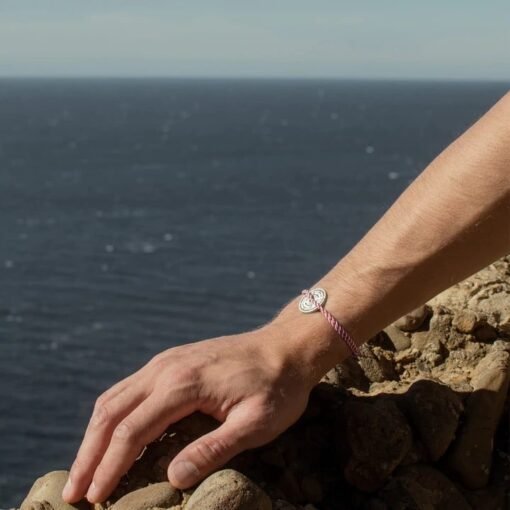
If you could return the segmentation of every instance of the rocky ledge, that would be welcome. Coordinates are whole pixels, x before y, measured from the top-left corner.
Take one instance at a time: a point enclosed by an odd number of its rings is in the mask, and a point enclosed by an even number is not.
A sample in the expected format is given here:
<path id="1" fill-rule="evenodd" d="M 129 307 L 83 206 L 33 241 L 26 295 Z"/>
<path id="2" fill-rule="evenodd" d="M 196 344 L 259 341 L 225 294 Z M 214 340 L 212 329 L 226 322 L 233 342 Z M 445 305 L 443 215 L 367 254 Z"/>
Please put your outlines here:
<path id="1" fill-rule="evenodd" d="M 150 444 L 121 481 L 109 500 L 92 509 L 85 500 L 71 507 L 62 501 L 60 494 L 67 477 L 67 471 L 55 471 L 37 479 L 20 510 L 105 510 L 142 510 L 157 509 L 186 510 L 244 510 L 351 509 L 384 510 L 478 509 L 491 510 L 510 508 L 510 445 L 508 388 L 510 375 L 510 257 L 506 257 L 444 292 L 423 306 L 398 320 L 367 343 L 363 358 L 358 361 L 350 359 L 327 374 L 313 392 L 306 412 L 296 424 L 269 445 L 243 453 L 192 490 L 179 492 L 166 481 L 166 469 L 173 455 L 193 439 L 217 426 L 216 422 L 202 415 L 193 415 L 170 427 L 162 437 Z"/>

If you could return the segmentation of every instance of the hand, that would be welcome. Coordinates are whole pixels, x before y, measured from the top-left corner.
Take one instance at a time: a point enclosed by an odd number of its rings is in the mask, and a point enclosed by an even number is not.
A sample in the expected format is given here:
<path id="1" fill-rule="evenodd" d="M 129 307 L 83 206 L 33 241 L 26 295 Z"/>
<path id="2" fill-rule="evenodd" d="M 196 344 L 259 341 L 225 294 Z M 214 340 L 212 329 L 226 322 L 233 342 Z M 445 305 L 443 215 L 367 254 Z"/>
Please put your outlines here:
<path id="1" fill-rule="evenodd" d="M 137 372 L 116 384 L 98 398 L 91 418 L 69 476 L 70 485 L 64 489 L 63 497 L 66 502 L 75 502 L 85 495 L 90 502 L 105 501 L 146 445 L 162 435 L 169 425 L 196 411 L 210 415 L 223 423 L 217 429 L 201 437 L 183 449 L 173 460 L 168 469 L 169 480 L 177 488 L 188 488 L 244 450 L 260 446 L 274 439 L 298 419 L 305 409 L 311 389 L 317 381 L 317 372 L 310 370 L 309 360 L 298 358 L 295 344 L 291 347 L 285 328 L 269 326 L 244 334 L 207 340 L 169 349 L 156 356 Z"/>

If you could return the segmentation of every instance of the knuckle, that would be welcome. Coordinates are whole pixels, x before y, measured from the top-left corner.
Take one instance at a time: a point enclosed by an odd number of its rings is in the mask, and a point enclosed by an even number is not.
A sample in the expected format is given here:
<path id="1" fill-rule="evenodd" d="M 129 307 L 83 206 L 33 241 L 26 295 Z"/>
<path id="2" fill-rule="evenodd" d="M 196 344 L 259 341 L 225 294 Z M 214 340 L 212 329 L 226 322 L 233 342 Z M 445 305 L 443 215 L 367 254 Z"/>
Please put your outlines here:
<path id="1" fill-rule="evenodd" d="M 172 348 L 161 352 L 153 356 L 149 361 L 146 366 L 150 367 L 153 369 L 161 369 L 168 364 L 169 358 L 176 348 Z"/>
<path id="2" fill-rule="evenodd" d="M 204 438 L 196 444 L 195 448 L 196 452 L 205 463 L 217 462 L 217 461 L 226 457 L 229 450 L 229 446 L 226 441 L 220 438 L 214 437 Z"/>
<path id="3" fill-rule="evenodd" d="M 124 420 L 116 427 L 112 435 L 114 439 L 121 442 L 132 443 L 137 443 L 140 435 L 139 432 L 132 422 L 128 420 Z"/>
<path id="4" fill-rule="evenodd" d="M 197 372 L 191 368 L 186 367 L 182 367 L 175 370 L 170 378 L 171 382 L 174 384 L 188 384 L 193 381 L 197 379 Z"/>
<path id="5" fill-rule="evenodd" d="M 109 476 L 107 471 L 104 466 L 101 464 L 96 468 L 93 479 L 94 484 L 98 487 L 102 487 L 108 480 Z"/>
<path id="6" fill-rule="evenodd" d="M 69 474 L 69 476 L 73 482 L 74 482 L 79 479 L 82 475 L 84 471 L 82 467 L 82 461 L 79 455 L 78 455 L 74 461 L 71 467 Z"/>
<path id="7" fill-rule="evenodd" d="M 108 399 L 108 396 L 106 391 L 105 393 L 101 394 L 96 400 L 94 406 L 94 410 L 105 405 Z"/>
<path id="8" fill-rule="evenodd" d="M 277 418 L 276 420 L 277 408 L 273 399 L 268 398 L 262 402 L 252 410 L 249 428 L 252 436 L 258 437 L 262 439 L 264 437 L 269 437 L 277 435 L 281 432 L 279 420 Z"/>
<path id="9" fill-rule="evenodd" d="M 163 360 L 163 358 L 162 353 L 159 353 L 151 358 L 148 363 L 149 366 L 156 367 L 160 366 Z"/>
<path id="10" fill-rule="evenodd" d="M 104 398 L 100 397 L 96 402 L 90 422 L 93 427 L 99 427 L 103 426 L 109 422 L 110 418 L 110 414 L 108 405 L 105 402 Z"/>
<path id="11" fill-rule="evenodd" d="M 195 399 L 198 393 L 199 381 L 199 375 L 193 370 L 189 368 L 179 367 L 174 370 L 170 373 L 167 372 L 162 374 L 158 379 L 156 386 L 158 392 L 162 392 L 165 394 L 181 394 L 187 399 Z"/>

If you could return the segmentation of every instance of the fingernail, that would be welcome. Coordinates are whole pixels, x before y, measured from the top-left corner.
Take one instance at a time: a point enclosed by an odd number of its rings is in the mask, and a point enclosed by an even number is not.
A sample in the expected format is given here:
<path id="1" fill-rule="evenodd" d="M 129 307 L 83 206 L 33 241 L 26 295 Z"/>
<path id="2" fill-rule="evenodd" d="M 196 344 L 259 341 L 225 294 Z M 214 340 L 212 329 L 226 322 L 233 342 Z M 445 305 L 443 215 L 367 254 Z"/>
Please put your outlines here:
<path id="1" fill-rule="evenodd" d="M 188 486 L 193 484 L 199 477 L 200 473 L 196 466 L 192 462 L 186 461 L 179 461 L 176 465 L 172 467 L 171 471 L 173 479 L 181 486 Z"/>
<path id="2" fill-rule="evenodd" d="M 63 499 L 66 499 L 70 497 L 72 493 L 72 482 L 70 477 L 68 477 L 68 478 L 65 485 L 63 489 L 62 496 Z"/>
<path id="3" fill-rule="evenodd" d="M 86 497 L 89 502 L 93 503 L 98 502 L 97 497 L 99 491 L 94 481 L 92 481 L 87 492 L 87 493 Z"/>

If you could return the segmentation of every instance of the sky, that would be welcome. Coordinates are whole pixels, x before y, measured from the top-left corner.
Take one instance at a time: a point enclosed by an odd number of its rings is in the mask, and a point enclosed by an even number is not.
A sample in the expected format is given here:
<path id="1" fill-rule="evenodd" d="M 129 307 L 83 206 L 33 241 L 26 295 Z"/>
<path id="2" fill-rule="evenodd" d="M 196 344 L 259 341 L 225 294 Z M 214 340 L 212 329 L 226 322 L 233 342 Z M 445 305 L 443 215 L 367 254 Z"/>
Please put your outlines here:
<path id="1" fill-rule="evenodd" d="M 8 0 L 0 0 L 0 76 L 205 77 L 357 78 L 475 80 L 510 80 L 510 0 L 255 0 Z"/>

